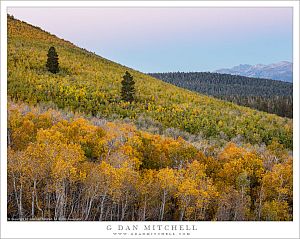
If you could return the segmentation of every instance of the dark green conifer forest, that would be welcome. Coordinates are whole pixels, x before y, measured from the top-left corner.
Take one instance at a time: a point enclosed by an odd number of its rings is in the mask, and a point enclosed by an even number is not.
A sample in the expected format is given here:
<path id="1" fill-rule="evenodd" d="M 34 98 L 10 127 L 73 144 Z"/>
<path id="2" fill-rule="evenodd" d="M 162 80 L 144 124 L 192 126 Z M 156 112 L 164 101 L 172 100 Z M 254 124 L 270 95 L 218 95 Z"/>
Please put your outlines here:
<path id="1" fill-rule="evenodd" d="M 293 116 L 293 84 L 291 83 L 281 81 L 266 79 L 252 78 L 236 75 L 202 72 L 169 72 L 167 73 L 150 73 L 149 75 L 180 87 L 208 95 L 240 105 L 263 111 L 285 117 L 292 118 Z"/>

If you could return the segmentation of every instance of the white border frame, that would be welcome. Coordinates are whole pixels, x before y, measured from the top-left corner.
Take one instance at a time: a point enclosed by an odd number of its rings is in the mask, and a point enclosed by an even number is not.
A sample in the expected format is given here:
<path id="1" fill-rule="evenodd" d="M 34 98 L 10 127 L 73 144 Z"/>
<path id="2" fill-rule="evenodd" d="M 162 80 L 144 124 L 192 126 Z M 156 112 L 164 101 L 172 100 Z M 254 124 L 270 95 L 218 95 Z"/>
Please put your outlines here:
<path id="1" fill-rule="evenodd" d="M 127 238 L 233 238 L 299 238 L 299 142 L 299 31 L 299 1 L 186 1 L 100 1 L 10 1 L 2 1 L 1 4 L 1 238 L 112 238 L 123 238 L 126 236 L 118 235 L 113 235 L 111 231 L 107 230 L 108 225 L 115 227 L 120 224 L 124 226 L 129 225 L 171 225 L 195 225 L 198 230 L 193 232 L 187 237 L 181 236 L 170 236 L 138 235 L 132 236 L 126 235 Z M 294 213 L 292 222 L 69 222 L 8 222 L 6 201 L 7 197 L 7 147 L 7 68 L 7 7 L 293 7 L 293 89 L 294 95 L 293 140 L 294 144 L 293 155 L 294 161 L 293 168 L 294 184 L 293 182 L 294 196 Z M 145 232 L 140 230 L 134 232 Z"/>

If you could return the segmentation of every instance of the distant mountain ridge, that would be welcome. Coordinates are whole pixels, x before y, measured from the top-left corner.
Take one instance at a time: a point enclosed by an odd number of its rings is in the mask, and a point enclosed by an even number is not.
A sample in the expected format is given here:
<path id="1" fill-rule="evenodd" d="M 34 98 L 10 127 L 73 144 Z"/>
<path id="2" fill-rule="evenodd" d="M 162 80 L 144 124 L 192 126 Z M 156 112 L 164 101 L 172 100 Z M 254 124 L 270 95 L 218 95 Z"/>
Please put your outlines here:
<path id="1" fill-rule="evenodd" d="M 268 65 L 262 64 L 251 65 L 247 64 L 240 64 L 240 65 L 229 68 L 220 69 L 215 71 L 217 73 L 229 74 L 234 75 L 238 75 L 250 77 L 260 78 L 264 78 L 283 81 L 288 82 L 293 82 L 293 63 L 286 61 L 281 61 L 281 62 L 269 64 Z"/>

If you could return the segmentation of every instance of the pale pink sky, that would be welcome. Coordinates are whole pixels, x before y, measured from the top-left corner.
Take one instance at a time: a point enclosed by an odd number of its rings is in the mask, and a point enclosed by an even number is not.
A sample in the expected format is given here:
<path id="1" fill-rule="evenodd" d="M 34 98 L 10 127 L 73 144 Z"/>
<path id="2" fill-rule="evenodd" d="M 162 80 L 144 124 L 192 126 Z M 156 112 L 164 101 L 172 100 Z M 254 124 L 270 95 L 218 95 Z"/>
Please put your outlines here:
<path id="1" fill-rule="evenodd" d="M 9 8 L 8 12 L 18 18 L 40 27 L 58 36 L 97 53 L 103 56 L 142 71 L 195 70 L 214 70 L 218 68 L 227 67 L 242 63 L 256 64 L 261 63 L 270 63 L 283 60 L 292 61 L 292 8 L 30 8 Z"/>

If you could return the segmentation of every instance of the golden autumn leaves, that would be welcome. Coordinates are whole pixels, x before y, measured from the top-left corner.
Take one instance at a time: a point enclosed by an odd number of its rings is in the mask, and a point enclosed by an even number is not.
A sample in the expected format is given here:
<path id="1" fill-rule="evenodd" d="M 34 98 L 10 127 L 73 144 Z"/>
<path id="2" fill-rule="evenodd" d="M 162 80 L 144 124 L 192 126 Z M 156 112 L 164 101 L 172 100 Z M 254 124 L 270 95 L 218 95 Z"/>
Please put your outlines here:
<path id="1" fill-rule="evenodd" d="M 44 111 L 39 108 L 29 108 L 25 105 L 10 103 L 9 110 L 9 133 L 10 143 L 8 149 L 8 215 L 9 219 L 56 220 L 292 220 L 292 160 L 284 149 L 277 153 L 272 145 L 259 154 L 254 149 L 248 150 L 231 143 L 224 148 L 215 148 L 212 156 L 206 156 L 201 151 L 182 139 L 173 139 L 136 130 L 134 126 L 127 124 L 106 123 L 96 127 L 96 119 L 89 121 L 79 117 L 67 119 L 66 115 L 53 110 Z"/>

